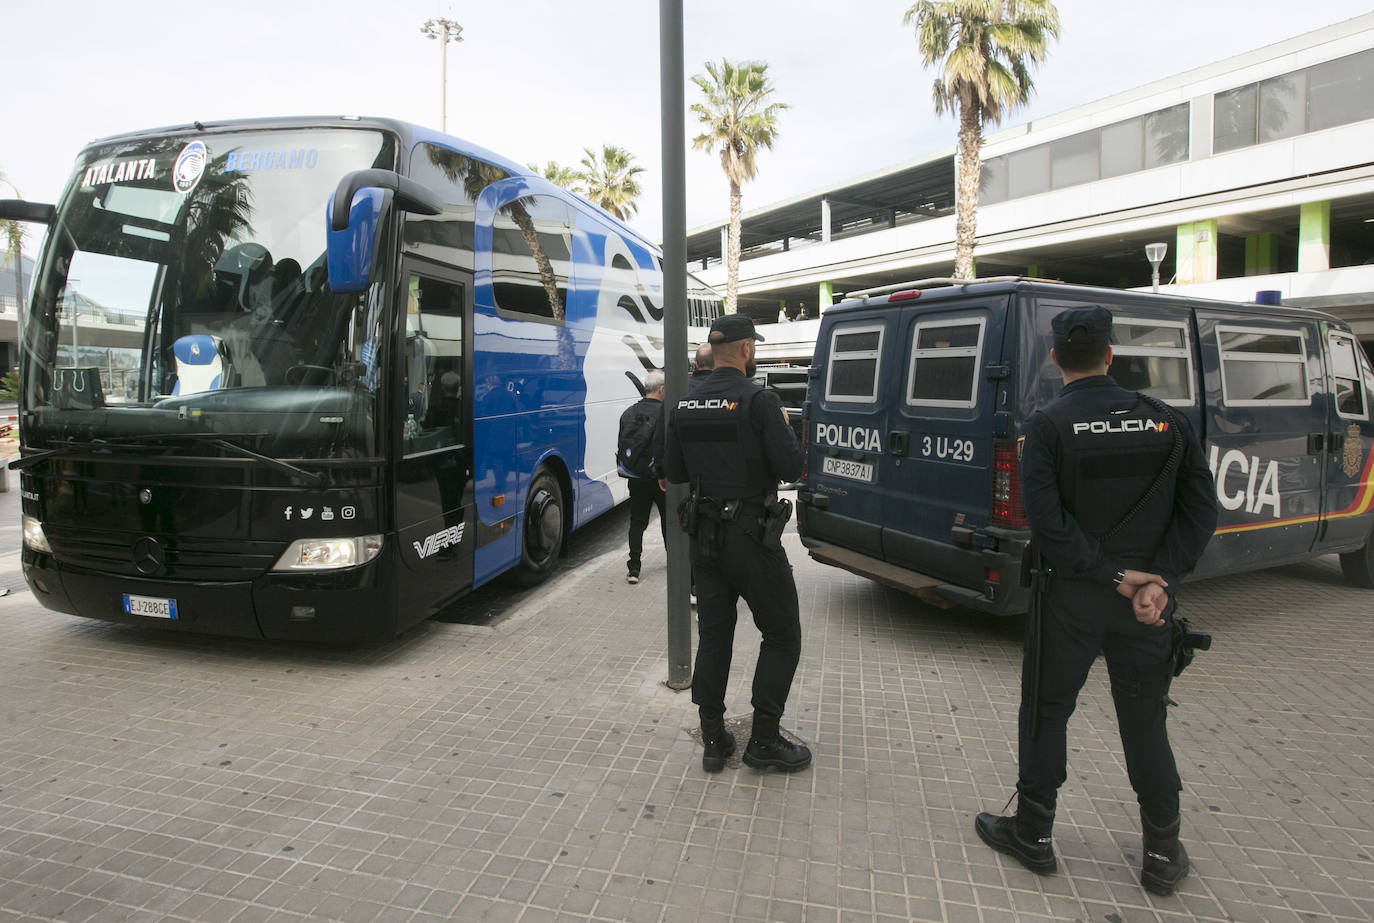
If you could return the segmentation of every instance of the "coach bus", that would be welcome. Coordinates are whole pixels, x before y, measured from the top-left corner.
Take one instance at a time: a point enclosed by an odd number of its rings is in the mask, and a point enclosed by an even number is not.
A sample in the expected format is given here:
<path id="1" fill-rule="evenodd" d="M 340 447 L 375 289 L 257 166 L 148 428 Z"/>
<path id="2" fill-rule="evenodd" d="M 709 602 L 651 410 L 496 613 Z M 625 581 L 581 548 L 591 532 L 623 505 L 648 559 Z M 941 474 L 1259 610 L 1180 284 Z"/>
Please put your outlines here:
<path id="1" fill-rule="evenodd" d="M 653 245 L 601 210 L 492 152 L 414 125 L 385 119 L 315 118 L 203 123 L 116 136 L 86 146 L 57 205 L 0 202 L 0 216 L 48 223 L 22 339 L 20 420 L 24 574 L 37 599 L 53 610 L 102 619 L 232 636 L 344 641 L 390 638 L 501 574 L 531 586 L 554 568 L 569 533 L 626 497 L 613 460 L 619 414 L 640 396 L 647 371 L 663 366 L 661 256 Z M 695 324 L 708 324 L 720 305 L 700 288 L 688 306 Z"/>

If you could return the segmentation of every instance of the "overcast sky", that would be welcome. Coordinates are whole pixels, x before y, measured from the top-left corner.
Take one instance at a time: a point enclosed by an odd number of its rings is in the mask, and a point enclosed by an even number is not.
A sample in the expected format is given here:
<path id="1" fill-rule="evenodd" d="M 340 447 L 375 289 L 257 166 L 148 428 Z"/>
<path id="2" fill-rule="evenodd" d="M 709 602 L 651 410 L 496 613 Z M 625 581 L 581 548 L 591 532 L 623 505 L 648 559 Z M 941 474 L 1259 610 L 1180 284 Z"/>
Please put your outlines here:
<path id="1" fill-rule="evenodd" d="M 3 0 L 4 61 L 10 82 L 0 99 L 0 169 L 30 200 L 55 201 L 79 149 L 89 140 L 124 131 L 220 118 L 328 114 L 385 115 L 438 127 L 440 119 L 440 47 L 419 32 L 424 19 L 445 15 L 464 25 L 464 42 L 448 47 L 448 131 L 521 162 L 576 164 L 584 147 L 613 143 L 629 149 L 646 169 L 636 229 L 659 240 L 661 210 L 657 3 L 649 0 L 509 0 L 498 3 L 452 3 L 440 0 L 284 0 L 210 5 L 159 0 Z M 902 0 L 684 0 L 686 75 L 702 73 L 707 59 L 766 61 L 784 112 L 776 147 L 761 158 L 759 178 L 743 188 L 746 211 L 953 146 L 955 122 L 933 116 L 929 95 L 933 74 L 922 69 Z M 1368 12 L 1368 0 L 1152 0 L 1059 0 L 1063 36 L 1036 75 L 1036 98 L 1003 124 L 1015 125 Z M 687 153 L 687 227 L 723 220 L 727 213 L 727 187 L 716 156 L 693 150 Z M 698 95 L 689 80 L 687 104 Z"/>

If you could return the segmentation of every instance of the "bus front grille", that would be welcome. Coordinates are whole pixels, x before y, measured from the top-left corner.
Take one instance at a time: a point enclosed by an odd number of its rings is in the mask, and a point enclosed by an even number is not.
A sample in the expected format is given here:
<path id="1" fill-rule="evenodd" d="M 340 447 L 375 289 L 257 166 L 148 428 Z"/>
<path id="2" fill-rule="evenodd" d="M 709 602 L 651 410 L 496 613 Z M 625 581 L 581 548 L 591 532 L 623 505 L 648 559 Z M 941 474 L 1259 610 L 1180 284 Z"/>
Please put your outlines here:
<path id="1" fill-rule="evenodd" d="M 285 549 L 285 543 L 243 540 L 201 539 L 192 537 L 164 538 L 137 533 L 83 532 L 48 529 L 46 534 L 54 556 L 60 564 L 100 572 L 137 578 L 222 582 L 249 580 L 260 576 L 273 566 Z"/>

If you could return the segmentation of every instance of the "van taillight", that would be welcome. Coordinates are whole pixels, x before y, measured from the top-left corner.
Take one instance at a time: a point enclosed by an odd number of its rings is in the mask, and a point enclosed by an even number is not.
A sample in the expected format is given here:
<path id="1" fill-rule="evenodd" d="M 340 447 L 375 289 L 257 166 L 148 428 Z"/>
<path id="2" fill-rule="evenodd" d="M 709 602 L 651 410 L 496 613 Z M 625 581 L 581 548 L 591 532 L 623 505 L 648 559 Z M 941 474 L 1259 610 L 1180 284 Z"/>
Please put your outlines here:
<path id="1" fill-rule="evenodd" d="M 918 299 L 921 295 L 921 290 L 906 290 L 893 293 L 888 296 L 887 301 L 891 303 Z"/>
<path id="2" fill-rule="evenodd" d="M 994 446 L 993 468 L 992 511 L 991 519 L 993 524 L 1025 529 L 1028 525 L 1022 499 L 1016 443 L 1001 442 Z"/>

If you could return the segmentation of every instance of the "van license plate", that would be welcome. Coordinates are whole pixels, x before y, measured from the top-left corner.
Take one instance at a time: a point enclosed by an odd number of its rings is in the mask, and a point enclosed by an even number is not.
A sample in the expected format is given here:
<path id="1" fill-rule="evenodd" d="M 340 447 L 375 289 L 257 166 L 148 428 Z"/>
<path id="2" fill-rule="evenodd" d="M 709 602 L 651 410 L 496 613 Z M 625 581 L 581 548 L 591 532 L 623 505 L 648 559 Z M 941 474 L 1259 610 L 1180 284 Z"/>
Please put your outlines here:
<path id="1" fill-rule="evenodd" d="M 151 598 L 124 594 L 122 598 L 123 602 L 123 609 L 126 614 L 168 619 L 177 619 L 177 605 L 175 599 L 159 598 Z"/>
<path id="2" fill-rule="evenodd" d="M 822 464 L 822 473 L 848 479 L 870 483 L 873 479 L 873 466 L 869 463 L 831 457 L 825 457 Z"/>

